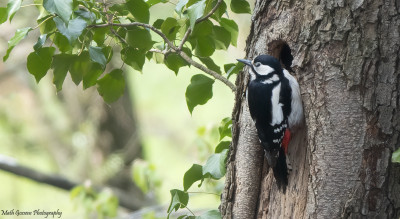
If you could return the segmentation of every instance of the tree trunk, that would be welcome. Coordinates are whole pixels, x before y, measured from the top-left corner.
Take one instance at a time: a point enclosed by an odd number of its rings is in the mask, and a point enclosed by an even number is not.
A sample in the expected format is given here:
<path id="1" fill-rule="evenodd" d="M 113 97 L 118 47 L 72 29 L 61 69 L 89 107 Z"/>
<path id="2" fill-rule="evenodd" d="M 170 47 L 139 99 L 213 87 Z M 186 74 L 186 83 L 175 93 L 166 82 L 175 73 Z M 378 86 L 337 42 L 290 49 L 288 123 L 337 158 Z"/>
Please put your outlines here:
<path id="1" fill-rule="evenodd" d="M 400 166 L 391 162 L 391 154 L 400 144 L 400 94 L 400 64 L 399 60 L 400 30 L 400 0 L 362 0 L 346 1 L 342 0 L 324 1 L 315 0 L 297 1 L 289 0 L 281 1 L 257 0 L 254 11 L 251 32 L 247 42 L 247 57 L 250 59 L 267 52 L 267 43 L 275 39 L 281 38 L 290 44 L 294 58 L 293 67 L 301 88 L 304 106 L 306 123 L 302 130 L 296 132 L 289 146 L 289 158 L 292 170 L 289 174 L 289 183 L 285 194 L 279 191 L 272 173 L 263 157 L 263 152 L 259 144 L 254 125 L 249 115 L 247 101 L 244 94 L 248 79 L 246 71 L 239 75 L 237 81 L 238 91 L 236 97 L 236 106 L 233 113 L 233 138 L 231 150 L 227 165 L 226 183 L 222 198 L 221 211 L 223 218 L 400 218 Z"/>

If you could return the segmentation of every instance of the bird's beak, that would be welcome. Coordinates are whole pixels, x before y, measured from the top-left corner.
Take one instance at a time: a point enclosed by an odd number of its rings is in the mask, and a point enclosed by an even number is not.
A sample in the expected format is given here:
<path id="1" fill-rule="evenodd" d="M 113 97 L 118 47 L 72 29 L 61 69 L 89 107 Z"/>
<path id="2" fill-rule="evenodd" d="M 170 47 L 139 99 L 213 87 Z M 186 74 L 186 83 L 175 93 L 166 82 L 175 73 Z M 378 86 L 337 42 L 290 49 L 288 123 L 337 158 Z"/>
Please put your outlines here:
<path id="1" fill-rule="evenodd" d="M 245 59 L 237 59 L 237 61 L 244 63 L 246 65 L 251 66 L 252 65 L 252 61 Z"/>

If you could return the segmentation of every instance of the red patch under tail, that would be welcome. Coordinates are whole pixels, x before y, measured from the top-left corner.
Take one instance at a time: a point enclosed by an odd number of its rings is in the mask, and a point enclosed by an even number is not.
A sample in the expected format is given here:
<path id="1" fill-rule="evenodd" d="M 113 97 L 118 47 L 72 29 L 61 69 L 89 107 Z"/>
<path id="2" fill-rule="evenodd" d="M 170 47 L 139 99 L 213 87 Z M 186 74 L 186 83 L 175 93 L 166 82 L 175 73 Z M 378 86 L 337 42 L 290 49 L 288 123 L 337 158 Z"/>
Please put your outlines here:
<path id="1" fill-rule="evenodd" d="M 286 129 L 285 132 L 284 137 L 282 141 L 282 146 L 284 150 L 285 154 L 289 153 L 288 152 L 288 146 L 290 141 L 291 135 L 290 131 L 288 130 L 290 129 Z"/>

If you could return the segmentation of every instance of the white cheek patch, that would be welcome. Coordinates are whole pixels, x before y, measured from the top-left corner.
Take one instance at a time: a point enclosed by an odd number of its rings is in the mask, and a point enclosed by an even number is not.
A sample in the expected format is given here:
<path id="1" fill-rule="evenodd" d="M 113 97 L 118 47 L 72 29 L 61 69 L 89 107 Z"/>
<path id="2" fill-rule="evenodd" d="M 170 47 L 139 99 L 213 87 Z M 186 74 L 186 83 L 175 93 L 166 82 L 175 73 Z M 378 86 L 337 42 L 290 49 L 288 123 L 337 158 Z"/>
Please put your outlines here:
<path id="1" fill-rule="evenodd" d="M 274 82 L 278 81 L 279 79 L 278 75 L 276 74 L 275 73 L 272 77 L 261 82 L 261 83 L 266 84 L 272 84 Z"/>
<path id="2" fill-rule="evenodd" d="M 268 75 L 276 70 L 273 69 L 273 68 L 267 65 L 260 65 L 259 67 L 255 67 L 255 71 L 256 70 L 258 74 L 262 75 L 266 76 L 264 75 Z"/>
<path id="3" fill-rule="evenodd" d="M 254 73 L 252 68 L 250 68 L 249 71 L 250 76 L 250 80 L 255 80 L 256 78 L 256 74 Z"/>

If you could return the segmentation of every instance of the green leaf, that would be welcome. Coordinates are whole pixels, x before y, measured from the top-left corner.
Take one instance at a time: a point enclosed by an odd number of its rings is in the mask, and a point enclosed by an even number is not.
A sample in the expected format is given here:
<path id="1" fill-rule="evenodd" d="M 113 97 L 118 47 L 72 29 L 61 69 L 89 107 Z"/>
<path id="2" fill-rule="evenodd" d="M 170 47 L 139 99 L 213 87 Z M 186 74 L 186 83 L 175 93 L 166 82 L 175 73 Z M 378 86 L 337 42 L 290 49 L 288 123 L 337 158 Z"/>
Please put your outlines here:
<path id="1" fill-rule="evenodd" d="M 231 7 L 232 12 L 237 13 L 247 13 L 251 14 L 251 10 L 248 1 L 244 0 L 231 0 L 230 9 Z"/>
<path id="2" fill-rule="evenodd" d="M 146 56 L 147 60 L 150 61 L 151 60 L 153 56 L 153 52 L 147 52 L 145 56 Z"/>
<path id="3" fill-rule="evenodd" d="M 217 21 L 220 21 L 221 17 L 225 14 L 227 10 L 227 6 L 225 2 L 223 1 L 222 1 L 218 8 L 211 17 Z M 218 0 L 214 0 L 213 2 L 212 0 L 212 7 L 213 9 Z M 206 13 L 208 13 L 207 11 Z"/>
<path id="4" fill-rule="evenodd" d="M 178 32 L 180 37 L 183 38 L 186 32 L 189 27 L 190 23 L 189 25 L 189 20 L 185 18 L 181 18 L 183 19 L 179 19 L 178 22 L 179 29 Z"/>
<path id="5" fill-rule="evenodd" d="M 394 153 L 393 151 L 392 158 L 392 162 L 395 162 L 400 163 L 400 149 L 397 149 Z"/>
<path id="6" fill-rule="evenodd" d="M 47 18 L 54 16 L 52 15 L 47 15 L 37 20 L 37 23 L 40 24 L 41 24 L 39 28 L 40 28 L 40 33 L 43 34 L 48 34 L 54 32 L 56 30 L 56 26 L 54 21 L 53 19 L 49 19 Z M 47 20 L 46 21 L 46 22 L 43 21 Z M 43 22 L 45 23 L 42 23 Z"/>
<path id="7" fill-rule="evenodd" d="M 226 64 L 224 65 L 224 69 L 227 75 L 228 80 L 232 75 L 237 74 L 243 69 L 244 65 L 243 63 L 239 62 L 236 64 L 232 63 Z"/>
<path id="8" fill-rule="evenodd" d="M 126 40 L 129 45 L 134 48 L 137 48 L 141 50 L 145 50 L 147 51 L 153 47 L 154 41 L 152 41 L 150 32 L 146 29 L 139 27 L 133 26 L 135 27 L 130 27 L 127 32 L 127 35 Z"/>
<path id="9" fill-rule="evenodd" d="M 117 100 L 123 95 L 125 87 L 125 81 L 123 75 L 123 71 L 120 69 L 115 69 L 109 73 L 102 78 L 97 81 L 98 87 L 97 89 L 99 93 L 107 103 L 111 103 L 116 101 Z"/>
<path id="10" fill-rule="evenodd" d="M 208 100 L 212 98 L 213 94 L 212 90 L 212 86 L 214 82 L 214 80 L 208 77 L 201 74 L 196 74 L 198 75 L 194 75 L 191 79 L 191 82 L 187 88 L 185 93 L 187 105 L 190 112 L 191 114 L 193 110 L 197 105 L 204 105 Z"/>
<path id="11" fill-rule="evenodd" d="M 215 49 L 215 45 L 214 40 L 211 36 L 200 36 L 202 37 L 197 37 L 195 53 L 196 55 L 202 57 L 206 57 L 210 56 L 214 53 Z"/>
<path id="12" fill-rule="evenodd" d="M 84 72 L 88 72 L 90 70 L 91 66 L 90 57 L 88 51 L 83 51 L 80 55 L 75 57 L 72 64 L 70 66 L 69 72 L 74 83 L 77 85 L 82 81 L 83 75 Z"/>
<path id="13" fill-rule="evenodd" d="M 7 9 L 8 8 L 0 7 L 0 24 L 5 23 L 3 22 L 7 21 L 8 16 Z"/>
<path id="14" fill-rule="evenodd" d="M 190 23 L 190 27 L 192 30 L 195 25 L 196 20 L 201 17 L 202 17 L 204 13 L 206 0 L 202 0 L 190 6 L 187 10 L 187 14 L 189 18 Z"/>
<path id="15" fill-rule="evenodd" d="M 34 46 L 33 47 L 35 51 L 41 48 L 42 48 L 42 47 L 44 44 L 47 38 L 47 34 L 42 34 L 44 35 L 39 36 L 38 40 Z"/>
<path id="16" fill-rule="evenodd" d="M 43 7 L 49 12 L 57 14 L 64 22 L 68 22 L 71 16 L 73 8 L 73 0 L 43 0 Z"/>
<path id="17" fill-rule="evenodd" d="M 6 54 L 3 58 L 3 62 L 4 62 L 8 59 L 9 55 L 14 47 L 23 39 L 28 35 L 29 31 L 33 30 L 32 29 L 31 27 L 25 27 L 27 28 L 19 29 L 17 30 L 15 34 L 8 42 L 8 48 Z"/>
<path id="18" fill-rule="evenodd" d="M 211 157 L 209 157 L 206 163 L 203 167 L 202 173 L 205 175 L 212 177 L 214 179 L 219 179 L 223 177 L 225 175 L 226 171 L 226 167 L 225 162 L 227 155 L 228 150 L 226 149 L 225 149 L 220 153 L 213 154 Z"/>
<path id="19" fill-rule="evenodd" d="M 188 3 L 189 0 L 180 0 L 176 5 L 175 10 L 178 15 L 181 15 L 182 10 L 184 6 Z"/>
<path id="20" fill-rule="evenodd" d="M 100 47 L 89 46 L 89 54 L 92 61 L 98 63 L 99 63 L 104 69 L 107 63 L 107 60 L 102 50 L 104 49 Z"/>
<path id="21" fill-rule="evenodd" d="M 149 5 L 148 5 L 142 0 L 128 0 L 126 3 L 126 5 L 129 11 L 134 17 L 138 22 L 147 23 L 149 22 L 150 15 L 149 10 Z"/>
<path id="22" fill-rule="evenodd" d="M 103 27 L 101 28 L 96 28 L 92 29 L 93 35 L 93 39 L 99 47 L 100 46 L 104 44 L 106 34 L 110 31 L 110 28 L 108 27 Z"/>
<path id="23" fill-rule="evenodd" d="M 9 0 L 7 6 L 7 13 L 10 21 L 10 23 L 13 18 L 15 14 L 20 8 L 22 1 L 23 0 Z"/>
<path id="24" fill-rule="evenodd" d="M 56 32 L 53 39 L 53 42 L 62 53 L 65 53 L 72 50 L 72 46 L 70 45 L 69 41 L 65 36 L 58 32 Z"/>
<path id="25" fill-rule="evenodd" d="M 176 211 L 180 208 L 183 208 L 187 206 L 189 200 L 189 196 L 187 192 L 181 191 L 182 190 L 172 189 L 174 190 L 170 190 L 171 197 L 171 201 L 167 212 L 170 213 L 174 210 Z"/>
<path id="26" fill-rule="evenodd" d="M 220 212 L 217 210 L 212 210 L 208 211 L 204 213 L 199 216 L 195 216 L 194 219 L 220 219 L 222 218 Z"/>
<path id="27" fill-rule="evenodd" d="M 127 64 L 136 70 L 141 72 L 145 61 L 145 53 L 142 51 L 135 49 L 131 47 L 125 47 L 121 52 L 121 58 L 123 61 L 123 62 Z"/>
<path id="28" fill-rule="evenodd" d="M 125 16 L 129 14 L 129 10 L 128 12 L 127 8 L 125 4 L 115 4 L 109 8 L 109 12 L 110 11 L 118 12 L 121 16 Z"/>
<path id="29" fill-rule="evenodd" d="M 194 38 L 202 36 L 208 36 L 212 34 L 213 28 L 213 24 L 210 20 L 206 20 L 200 23 L 195 26 L 192 32 L 191 37 Z"/>
<path id="30" fill-rule="evenodd" d="M 231 33 L 224 28 L 219 26 L 213 26 L 213 34 L 215 41 L 216 49 L 218 49 L 227 50 L 231 42 Z"/>
<path id="31" fill-rule="evenodd" d="M 176 73 L 174 74 L 178 74 L 180 68 L 184 66 L 188 65 L 188 63 L 178 55 L 174 53 L 167 55 L 164 60 L 165 65 L 170 69 Z"/>
<path id="32" fill-rule="evenodd" d="M 91 63 L 90 67 L 88 71 L 83 72 L 82 78 L 83 84 L 83 89 L 86 89 L 90 87 L 95 85 L 98 79 L 101 75 L 103 73 L 104 69 L 100 64 L 96 63 Z"/>
<path id="33" fill-rule="evenodd" d="M 221 153 L 223 150 L 228 149 L 229 149 L 230 143 L 232 142 L 228 141 L 221 141 L 216 147 L 215 149 L 215 153 Z"/>
<path id="34" fill-rule="evenodd" d="M 158 19 L 153 23 L 153 27 L 158 28 L 156 29 L 161 29 L 161 27 L 164 21 L 163 19 Z"/>
<path id="35" fill-rule="evenodd" d="M 193 164 L 191 168 L 187 171 L 186 171 L 184 175 L 183 182 L 184 191 L 187 191 L 196 181 L 203 180 L 202 167 L 202 166 L 197 164 Z"/>
<path id="36" fill-rule="evenodd" d="M 227 117 L 222 120 L 220 125 L 218 129 L 219 130 L 220 140 L 222 140 L 225 136 L 232 137 L 232 130 L 231 132 L 232 126 L 232 121 L 230 117 Z"/>
<path id="37" fill-rule="evenodd" d="M 96 15 L 94 13 L 81 8 L 80 8 L 76 11 L 74 11 L 74 15 L 75 14 L 84 19 L 88 22 L 91 23 L 95 21 L 96 19 Z"/>
<path id="38" fill-rule="evenodd" d="M 176 19 L 172 18 L 173 17 L 168 17 L 163 23 L 161 26 L 161 31 L 166 35 L 169 40 L 173 41 L 176 37 L 177 31 L 178 33 L 179 27 L 176 25 L 178 24 Z"/>
<path id="39" fill-rule="evenodd" d="M 53 57 L 52 67 L 54 76 L 53 79 L 53 84 L 56 86 L 57 92 L 61 90 L 62 89 L 62 85 L 64 81 L 70 66 L 72 64 L 73 60 L 73 55 L 65 54 L 58 54 Z"/>
<path id="40" fill-rule="evenodd" d="M 231 36 L 231 44 L 236 47 L 237 46 L 238 30 L 238 26 L 235 21 L 229 19 L 223 18 L 221 18 L 220 25 L 224 28 L 229 32 L 230 32 Z"/>
<path id="41" fill-rule="evenodd" d="M 84 192 L 84 187 L 80 185 L 81 186 L 77 186 L 72 189 L 70 193 L 70 198 L 73 200 L 74 199 L 83 192 Z"/>
<path id="42" fill-rule="evenodd" d="M 190 7 L 192 5 L 202 0 L 189 0 L 187 4 L 186 3 L 186 7 Z"/>
<path id="43" fill-rule="evenodd" d="M 27 60 L 27 66 L 28 70 L 35 78 L 37 83 L 44 77 L 49 69 L 50 69 L 52 61 L 52 57 L 55 51 L 55 47 L 43 47 L 38 50 L 33 52 L 28 55 Z"/>
<path id="44" fill-rule="evenodd" d="M 148 7 L 152 7 L 152 6 L 157 4 L 160 3 L 166 3 L 169 1 L 167 0 L 147 0 L 146 3 L 148 5 L 150 6 Z"/>
<path id="45" fill-rule="evenodd" d="M 209 69 L 214 71 L 220 74 L 222 73 L 219 66 L 215 64 L 213 60 L 209 57 L 199 57 L 200 61 L 206 65 Z"/>
<path id="46" fill-rule="evenodd" d="M 71 45 L 72 45 L 85 29 L 87 25 L 87 22 L 83 19 L 79 17 L 76 18 L 71 20 L 66 23 L 61 19 L 57 17 L 53 18 L 53 19 L 57 27 L 61 34 L 63 34 L 68 40 Z"/>
<path id="47" fill-rule="evenodd" d="M 111 60 L 113 56 L 113 48 L 110 46 L 105 46 L 107 47 L 103 47 L 102 49 L 103 55 L 104 53 L 106 60 L 107 58 L 107 62 L 108 64 Z"/>

